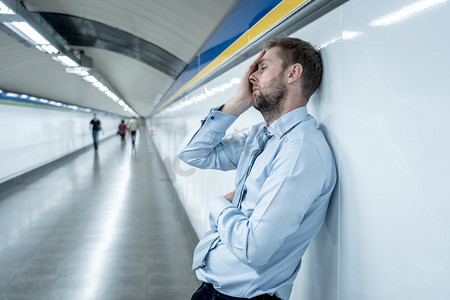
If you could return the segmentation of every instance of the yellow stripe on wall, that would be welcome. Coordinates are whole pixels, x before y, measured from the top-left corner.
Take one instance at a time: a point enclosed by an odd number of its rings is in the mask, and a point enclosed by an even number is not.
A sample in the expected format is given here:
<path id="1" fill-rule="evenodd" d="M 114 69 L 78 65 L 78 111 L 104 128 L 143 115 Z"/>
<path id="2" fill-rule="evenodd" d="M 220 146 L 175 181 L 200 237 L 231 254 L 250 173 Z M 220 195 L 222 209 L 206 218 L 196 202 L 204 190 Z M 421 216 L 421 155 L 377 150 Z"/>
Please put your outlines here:
<path id="1" fill-rule="evenodd" d="M 307 0 L 283 0 L 264 17 L 226 49 L 222 53 L 181 88 L 161 106 L 160 110 L 169 104 L 182 93 L 221 64 L 256 38 L 265 32 L 278 22 L 293 12 Z"/>

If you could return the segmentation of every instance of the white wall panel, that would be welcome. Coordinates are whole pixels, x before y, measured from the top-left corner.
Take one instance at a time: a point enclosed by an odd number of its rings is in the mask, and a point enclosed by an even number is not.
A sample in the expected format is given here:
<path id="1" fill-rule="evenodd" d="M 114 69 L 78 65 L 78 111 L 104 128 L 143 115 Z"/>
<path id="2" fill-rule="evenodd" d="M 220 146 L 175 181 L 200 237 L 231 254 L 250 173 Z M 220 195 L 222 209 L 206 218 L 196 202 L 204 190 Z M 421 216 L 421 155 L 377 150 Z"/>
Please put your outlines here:
<path id="1" fill-rule="evenodd" d="M 82 148 L 92 143 L 92 136 L 88 126 L 93 117 L 92 113 L 78 112 L 41 108 L 37 108 L 15 105 L 0 104 L 0 129 L 2 127 L 0 149 L 0 183 Z M 99 138 L 103 139 L 116 133 L 120 118 L 109 115 L 104 115 L 99 113 L 98 116 L 102 123 L 104 134 L 100 133 Z"/>
<path id="2" fill-rule="evenodd" d="M 450 299 L 450 290 L 447 285 L 450 266 L 450 208 L 449 197 L 444 188 L 449 182 L 450 159 L 450 142 L 446 132 L 450 125 L 450 119 L 445 116 L 450 110 L 450 91 L 448 79 L 450 44 L 447 39 L 449 23 L 450 6 L 447 1 L 397 1 L 376 2 L 362 1 L 350 1 L 342 9 L 343 31 L 358 32 L 359 36 L 342 42 L 342 116 L 341 129 L 342 135 L 340 164 L 341 196 L 340 299 L 430 299 L 439 300 Z"/>
<path id="3" fill-rule="evenodd" d="M 295 283 L 291 299 L 324 300 L 450 300 L 450 290 L 447 286 L 450 270 L 450 200 L 445 188 L 450 180 L 450 138 L 446 132 L 450 125 L 450 90 L 448 71 L 450 67 L 450 43 L 447 37 L 450 26 L 450 2 L 445 0 L 394 1 L 382 0 L 376 2 L 351 0 L 292 35 L 309 41 L 322 48 L 325 74 L 320 89 L 311 99 L 308 110 L 319 122 L 335 154 L 339 174 L 338 183 L 331 201 L 325 225 L 311 244 L 304 257 L 302 268 Z M 222 172 L 197 170 L 177 161 L 175 154 L 185 135 L 195 129 L 211 107 L 223 104 L 236 90 L 236 85 L 224 91 L 185 106 L 179 111 L 165 110 L 149 122 L 158 133 L 153 139 L 172 174 L 175 186 L 199 236 L 207 229 L 207 202 L 216 196 L 224 194 L 232 189 L 234 172 Z M 186 96 L 180 101 L 185 103 L 240 76 L 251 60 L 245 62 Z M 229 131 L 245 129 L 262 120 L 256 111 L 252 110 L 240 118 Z"/>

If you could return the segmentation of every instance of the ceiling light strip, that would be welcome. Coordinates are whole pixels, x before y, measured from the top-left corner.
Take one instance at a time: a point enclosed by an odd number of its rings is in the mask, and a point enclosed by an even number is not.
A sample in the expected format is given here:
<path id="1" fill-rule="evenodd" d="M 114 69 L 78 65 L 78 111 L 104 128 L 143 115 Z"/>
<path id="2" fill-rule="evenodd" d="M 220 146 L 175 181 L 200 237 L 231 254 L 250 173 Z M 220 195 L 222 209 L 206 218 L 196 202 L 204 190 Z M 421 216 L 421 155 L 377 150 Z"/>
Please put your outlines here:
<path id="1" fill-rule="evenodd" d="M 7 15 L 5 14 L 13 15 L 16 13 L 5 4 L 1 1 L 0 2 L 0 15 Z"/>
<path id="2" fill-rule="evenodd" d="M 40 51 L 49 55 L 57 62 L 66 67 L 66 72 L 76 74 L 80 76 L 108 97 L 121 106 L 123 110 L 131 113 L 137 116 L 137 113 L 132 110 L 113 90 L 99 74 L 92 74 L 94 71 L 87 67 L 81 65 L 81 58 L 77 58 L 72 52 L 68 53 L 60 43 L 55 40 L 55 43 L 53 44 L 39 32 L 39 28 L 44 32 L 46 32 L 30 15 L 26 9 L 22 7 L 22 4 L 16 1 L 16 8 L 21 11 L 16 16 L 14 11 L 7 6 L 4 1 L 0 1 L 0 15 L 15 15 L 13 20 L 10 18 L 3 18 L 3 24 L 5 25 L 21 37 Z M 52 36 L 52 33 L 48 33 L 47 36 Z M 12 1 L 8 1 L 8 3 L 12 3 Z M 31 21 L 31 26 L 28 21 Z M 33 25 L 37 26 L 34 29 Z"/>

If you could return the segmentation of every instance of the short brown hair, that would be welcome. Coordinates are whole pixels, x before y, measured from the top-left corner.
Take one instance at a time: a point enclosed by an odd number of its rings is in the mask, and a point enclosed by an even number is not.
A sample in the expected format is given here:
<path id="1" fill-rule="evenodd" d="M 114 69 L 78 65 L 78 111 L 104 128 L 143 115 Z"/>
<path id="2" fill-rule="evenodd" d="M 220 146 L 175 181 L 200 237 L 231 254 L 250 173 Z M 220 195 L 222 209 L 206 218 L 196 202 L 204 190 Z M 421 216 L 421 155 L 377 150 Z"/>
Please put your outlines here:
<path id="1" fill-rule="evenodd" d="M 320 52 L 314 48 L 311 44 L 298 38 L 282 37 L 277 37 L 271 39 L 264 43 L 264 49 L 267 50 L 276 47 L 280 49 L 277 54 L 282 61 L 284 70 L 288 67 L 296 63 L 302 64 L 303 69 L 302 79 L 301 77 L 303 95 L 307 100 L 317 90 L 320 84 L 322 76 L 322 61 Z"/>

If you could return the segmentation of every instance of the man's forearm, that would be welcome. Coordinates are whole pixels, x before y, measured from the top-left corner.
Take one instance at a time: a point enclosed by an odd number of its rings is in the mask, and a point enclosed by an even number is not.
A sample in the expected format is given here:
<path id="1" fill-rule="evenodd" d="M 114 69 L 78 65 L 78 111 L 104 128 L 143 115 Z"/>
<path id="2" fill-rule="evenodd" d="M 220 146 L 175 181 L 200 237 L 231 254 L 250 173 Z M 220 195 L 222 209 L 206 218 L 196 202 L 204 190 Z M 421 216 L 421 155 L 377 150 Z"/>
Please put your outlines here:
<path id="1" fill-rule="evenodd" d="M 233 143 L 222 144 L 222 139 L 230 125 L 235 121 L 236 117 L 213 109 L 208 115 L 199 129 L 183 143 L 178 152 L 179 158 L 185 162 L 193 166 L 204 169 L 208 169 L 231 170 L 236 168 L 236 162 L 234 159 L 234 148 Z"/>

